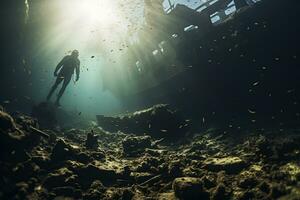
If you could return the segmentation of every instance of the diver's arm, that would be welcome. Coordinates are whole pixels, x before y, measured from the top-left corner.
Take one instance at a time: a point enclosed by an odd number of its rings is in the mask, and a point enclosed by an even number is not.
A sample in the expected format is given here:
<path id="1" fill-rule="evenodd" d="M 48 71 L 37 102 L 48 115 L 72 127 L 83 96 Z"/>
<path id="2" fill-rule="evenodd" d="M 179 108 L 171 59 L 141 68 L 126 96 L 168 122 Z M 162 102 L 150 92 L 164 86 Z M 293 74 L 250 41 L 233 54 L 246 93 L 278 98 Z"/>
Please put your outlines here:
<path id="1" fill-rule="evenodd" d="M 66 57 L 64 57 L 58 64 L 55 69 L 54 73 L 54 77 L 55 75 L 56 77 L 59 70 L 63 65 L 65 61 Z"/>
<path id="2" fill-rule="evenodd" d="M 79 79 L 80 71 L 80 61 L 78 61 L 78 63 L 76 67 L 76 81 L 80 80 Z"/>

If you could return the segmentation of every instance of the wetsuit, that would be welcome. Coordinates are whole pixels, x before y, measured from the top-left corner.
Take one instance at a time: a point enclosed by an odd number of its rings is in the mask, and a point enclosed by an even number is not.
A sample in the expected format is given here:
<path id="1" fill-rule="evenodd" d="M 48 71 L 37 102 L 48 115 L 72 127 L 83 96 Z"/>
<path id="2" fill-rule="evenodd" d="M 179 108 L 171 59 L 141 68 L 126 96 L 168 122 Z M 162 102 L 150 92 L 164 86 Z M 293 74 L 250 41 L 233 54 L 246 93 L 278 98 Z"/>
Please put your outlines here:
<path id="1" fill-rule="evenodd" d="M 51 97 L 53 93 L 59 84 L 63 81 L 63 85 L 59 92 L 57 97 L 56 104 L 59 104 L 59 101 L 65 90 L 67 86 L 70 82 L 73 74 L 74 74 L 74 70 L 76 70 L 76 82 L 79 78 L 80 70 L 80 62 L 78 58 L 71 55 L 67 55 L 69 56 L 66 56 L 60 61 L 56 67 L 54 74 L 57 78 L 49 93 L 47 97 L 47 99 L 48 101 Z M 59 70 L 59 74 L 58 72 Z"/>

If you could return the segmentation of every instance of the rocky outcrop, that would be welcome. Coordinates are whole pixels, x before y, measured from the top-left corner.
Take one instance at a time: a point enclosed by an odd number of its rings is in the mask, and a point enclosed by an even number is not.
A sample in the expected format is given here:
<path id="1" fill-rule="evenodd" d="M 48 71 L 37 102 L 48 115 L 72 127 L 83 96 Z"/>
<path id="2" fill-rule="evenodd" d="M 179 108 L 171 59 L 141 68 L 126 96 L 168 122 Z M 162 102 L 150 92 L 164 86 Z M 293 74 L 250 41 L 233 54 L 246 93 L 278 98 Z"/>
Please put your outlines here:
<path id="1" fill-rule="evenodd" d="M 189 128 L 189 121 L 184 119 L 182 115 L 179 111 L 172 110 L 169 105 L 163 104 L 159 104 L 152 107 L 132 113 L 114 117 L 108 117 L 97 115 L 98 125 L 109 131 L 121 131 L 127 133 L 133 133 L 139 135 L 147 134 L 153 137 L 158 138 L 162 138 L 173 139 L 177 137 L 183 137 Z"/>

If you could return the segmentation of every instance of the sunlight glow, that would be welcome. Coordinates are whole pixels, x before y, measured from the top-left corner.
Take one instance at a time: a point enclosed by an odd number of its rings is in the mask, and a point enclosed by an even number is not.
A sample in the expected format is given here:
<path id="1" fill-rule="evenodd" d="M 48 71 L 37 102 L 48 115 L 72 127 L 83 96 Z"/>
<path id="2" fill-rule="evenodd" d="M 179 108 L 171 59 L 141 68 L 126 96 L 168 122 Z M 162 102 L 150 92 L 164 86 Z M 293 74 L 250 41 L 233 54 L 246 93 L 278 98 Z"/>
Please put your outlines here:
<path id="1" fill-rule="evenodd" d="M 63 13 L 70 19 L 75 19 L 73 20 L 84 22 L 84 24 L 89 24 L 107 26 L 114 25 L 118 23 L 118 21 L 121 21 L 121 17 L 118 9 L 118 5 L 115 3 L 118 1 L 100 0 L 72 0 L 72 2 L 67 1 L 65 0 L 65 5 L 63 5 L 64 9 L 66 8 L 65 12 Z"/>
<path id="2" fill-rule="evenodd" d="M 62 0 L 55 0 L 54 4 L 55 6 L 54 16 L 56 23 L 53 27 L 52 32 L 47 34 L 53 34 L 50 36 L 53 41 L 53 35 L 55 35 L 55 39 L 54 43 L 59 44 L 72 40 L 72 42 L 78 48 L 85 48 L 92 49 L 96 52 L 100 52 L 106 50 L 106 54 L 110 52 L 112 48 L 121 48 L 122 42 L 124 42 L 126 35 L 130 29 L 135 29 L 143 23 L 143 0 Z M 107 47 L 108 43 L 110 47 Z"/>

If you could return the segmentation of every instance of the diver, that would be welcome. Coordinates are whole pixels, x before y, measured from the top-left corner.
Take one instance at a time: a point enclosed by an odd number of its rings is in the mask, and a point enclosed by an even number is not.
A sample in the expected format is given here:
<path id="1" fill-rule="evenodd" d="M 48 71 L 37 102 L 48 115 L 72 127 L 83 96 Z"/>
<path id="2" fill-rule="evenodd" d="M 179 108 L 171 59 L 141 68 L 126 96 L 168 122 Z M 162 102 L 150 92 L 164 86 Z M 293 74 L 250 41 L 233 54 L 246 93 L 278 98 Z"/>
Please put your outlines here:
<path id="1" fill-rule="evenodd" d="M 74 70 L 76 70 L 76 81 L 80 80 L 79 79 L 80 71 L 80 61 L 78 58 L 79 54 L 78 50 L 73 50 L 71 54 L 66 56 L 60 61 L 56 67 L 54 72 L 54 76 L 57 77 L 55 82 L 50 91 L 47 97 L 47 101 L 49 101 L 53 93 L 56 89 L 59 84 L 63 81 L 63 84 L 57 96 L 57 98 L 55 104 L 56 106 L 60 106 L 59 102 L 66 88 L 70 82 L 74 73 Z"/>

